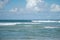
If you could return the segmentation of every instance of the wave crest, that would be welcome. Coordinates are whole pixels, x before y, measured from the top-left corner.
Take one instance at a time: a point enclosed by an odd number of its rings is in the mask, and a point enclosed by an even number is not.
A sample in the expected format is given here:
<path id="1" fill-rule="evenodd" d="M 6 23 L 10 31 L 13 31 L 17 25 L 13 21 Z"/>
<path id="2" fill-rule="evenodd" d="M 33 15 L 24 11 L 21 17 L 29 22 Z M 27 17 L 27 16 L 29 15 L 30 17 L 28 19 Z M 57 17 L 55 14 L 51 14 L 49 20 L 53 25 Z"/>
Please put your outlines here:
<path id="1" fill-rule="evenodd" d="M 26 23 L 28 22 L 24 23 L 16 22 L 18 23 L 14 22 L 16 23 L 0 23 L 0 26 L 7 26 L 12 25 L 23 24 L 41 24 L 39 23 L 33 23 L 31 22 L 29 23 L 30 22 Z"/>
<path id="2" fill-rule="evenodd" d="M 0 26 L 7 26 L 12 25 L 16 25 L 16 23 L 0 23 Z"/>

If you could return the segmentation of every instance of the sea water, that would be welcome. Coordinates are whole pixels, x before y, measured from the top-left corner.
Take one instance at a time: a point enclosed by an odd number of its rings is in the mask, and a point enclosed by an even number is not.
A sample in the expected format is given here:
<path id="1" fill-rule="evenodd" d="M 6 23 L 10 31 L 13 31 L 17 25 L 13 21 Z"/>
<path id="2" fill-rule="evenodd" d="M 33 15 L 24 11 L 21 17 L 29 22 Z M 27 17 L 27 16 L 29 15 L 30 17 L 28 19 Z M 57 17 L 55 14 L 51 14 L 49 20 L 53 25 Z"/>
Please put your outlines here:
<path id="1" fill-rule="evenodd" d="M 21 21 L 23 22 L 17 21 L 9 21 L 11 22 L 4 20 L 6 21 L 1 21 L 0 24 L 0 40 L 60 40 L 60 22 L 55 21 L 57 22 L 34 22 L 28 21 L 26 22 L 24 21 L 25 22 Z"/>

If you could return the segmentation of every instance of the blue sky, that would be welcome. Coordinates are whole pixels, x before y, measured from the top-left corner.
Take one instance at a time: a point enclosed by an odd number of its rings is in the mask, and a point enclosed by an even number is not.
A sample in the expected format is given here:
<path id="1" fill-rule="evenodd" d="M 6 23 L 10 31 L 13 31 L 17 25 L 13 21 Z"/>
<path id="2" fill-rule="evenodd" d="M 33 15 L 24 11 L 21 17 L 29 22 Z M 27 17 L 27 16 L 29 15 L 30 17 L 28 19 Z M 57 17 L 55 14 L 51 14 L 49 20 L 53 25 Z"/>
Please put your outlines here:
<path id="1" fill-rule="evenodd" d="M 13 19 L 17 20 L 24 19 L 60 19 L 60 0 L 0 0 L 0 20 L 5 19 Z"/>

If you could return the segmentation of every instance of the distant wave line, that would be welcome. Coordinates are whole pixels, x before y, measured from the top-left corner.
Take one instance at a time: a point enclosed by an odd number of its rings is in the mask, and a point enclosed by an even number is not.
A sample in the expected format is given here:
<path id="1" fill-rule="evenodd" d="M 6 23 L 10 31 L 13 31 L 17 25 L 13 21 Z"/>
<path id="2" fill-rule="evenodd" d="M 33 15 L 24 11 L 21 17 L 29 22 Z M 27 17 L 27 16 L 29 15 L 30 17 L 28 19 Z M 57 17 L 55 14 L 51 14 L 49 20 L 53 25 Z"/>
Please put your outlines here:
<path id="1" fill-rule="evenodd" d="M 60 23 L 60 21 L 51 21 L 47 20 L 49 21 L 44 21 L 36 20 L 32 20 L 32 22 L 56 22 Z"/>

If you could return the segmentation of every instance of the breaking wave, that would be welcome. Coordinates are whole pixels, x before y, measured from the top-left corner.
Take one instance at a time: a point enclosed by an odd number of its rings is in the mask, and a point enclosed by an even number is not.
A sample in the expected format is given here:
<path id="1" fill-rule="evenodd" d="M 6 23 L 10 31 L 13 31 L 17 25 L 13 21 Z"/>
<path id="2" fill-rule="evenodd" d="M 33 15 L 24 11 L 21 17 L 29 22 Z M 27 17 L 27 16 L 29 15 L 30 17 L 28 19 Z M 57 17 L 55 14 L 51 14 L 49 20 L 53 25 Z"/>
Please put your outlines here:
<path id="1" fill-rule="evenodd" d="M 0 26 L 7 26 L 12 25 L 23 24 L 41 24 L 39 23 L 31 23 L 33 22 L 27 23 L 28 22 L 22 23 L 18 22 L 16 23 L 0 23 Z"/>
<path id="2" fill-rule="evenodd" d="M 7 26 L 12 25 L 16 25 L 18 23 L 0 23 L 0 26 Z"/>

